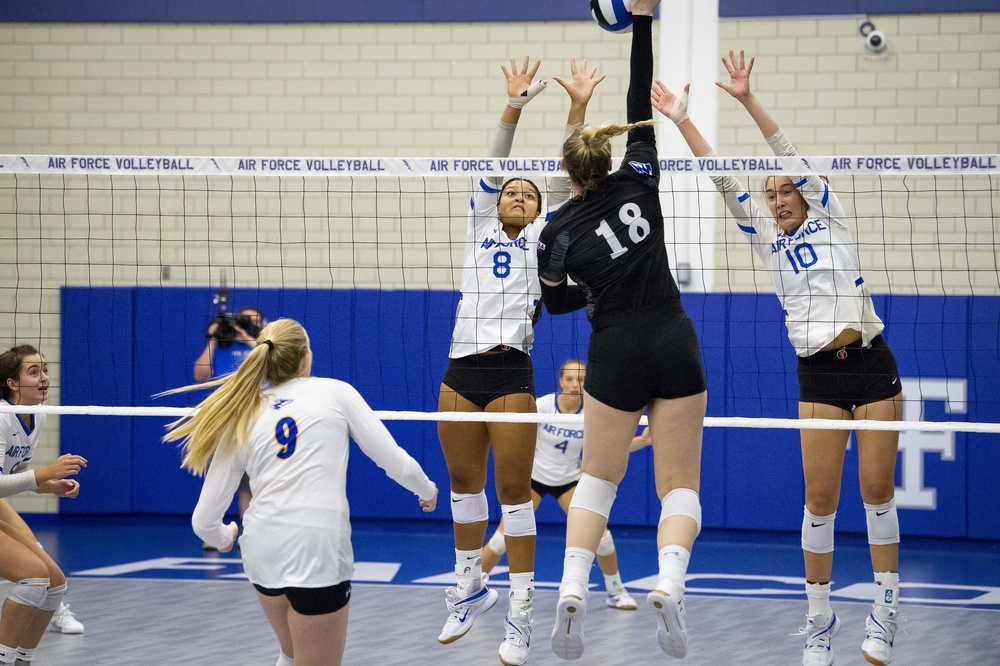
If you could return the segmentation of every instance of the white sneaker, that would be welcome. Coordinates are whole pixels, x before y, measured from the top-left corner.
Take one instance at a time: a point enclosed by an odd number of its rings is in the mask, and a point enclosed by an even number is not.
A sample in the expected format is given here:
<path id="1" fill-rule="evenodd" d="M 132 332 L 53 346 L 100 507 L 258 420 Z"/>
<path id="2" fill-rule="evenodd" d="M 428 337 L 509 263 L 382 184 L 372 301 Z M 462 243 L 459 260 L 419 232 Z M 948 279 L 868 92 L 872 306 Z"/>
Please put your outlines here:
<path id="1" fill-rule="evenodd" d="M 629 611 L 633 611 L 637 609 L 637 605 L 633 597 L 623 588 L 622 589 L 613 591 L 608 591 L 606 602 L 609 607 L 620 610 Z"/>
<path id="2" fill-rule="evenodd" d="M 887 607 L 876 605 L 866 620 L 867 635 L 862 645 L 862 652 L 865 659 L 870 663 L 879 666 L 886 666 L 891 660 L 893 644 L 898 622 L 898 610 L 893 610 Z"/>
<path id="3" fill-rule="evenodd" d="M 803 651 L 803 666 L 831 666 L 834 662 L 834 656 L 832 648 L 832 639 L 840 632 L 841 622 L 832 610 L 829 618 L 821 615 L 807 616 L 807 622 L 806 627 L 800 629 L 797 635 L 806 635 L 806 642 Z"/>
<path id="4" fill-rule="evenodd" d="M 667 655 L 675 658 L 682 659 L 686 656 L 688 650 L 685 623 L 686 610 L 685 609 L 683 595 L 670 593 L 657 589 L 649 593 L 647 597 L 647 604 L 657 617 L 657 637 L 660 647 Z"/>
<path id="5" fill-rule="evenodd" d="M 530 640 L 532 621 L 532 602 L 530 598 L 525 601 L 512 601 L 510 610 L 505 618 L 505 637 L 499 648 L 499 654 L 500 662 L 506 666 L 521 666 L 527 662 L 530 645 Z"/>
<path id="6" fill-rule="evenodd" d="M 556 614 L 556 619 L 551 636 L 551 646 L 554 653 L 559 657 L 565 660 L 572 660 L 579 659 L 584 651 L 583 623 L 587 610 L 587 591 L 578 584 L 570 583 L 561 589 L 561 595 L 557 605 Z"/>
<path id="7" fill-rule="evenodd" d="M 50 631 L 54 631 L 66 634 L 84 634 L 84 626 L 69 609 L 68 604 L 61 603 L 54 613 L 50 621 L 48 628 Z"/>
<path id="8" fill-rule="evenodd" d="M 492 608 L 496 603 L 499 595 L 497 591 L 484 585 L 476 592 L 464 598 L 460 597 L 460 593 L 458 587 L 450 587 L 446 589 L 446 604 L 450 614 L 438 638 L 439 642 L 443 644 L 449 644 L 464 636 L 472 627 L 475 620 L 478 616 Z"/>

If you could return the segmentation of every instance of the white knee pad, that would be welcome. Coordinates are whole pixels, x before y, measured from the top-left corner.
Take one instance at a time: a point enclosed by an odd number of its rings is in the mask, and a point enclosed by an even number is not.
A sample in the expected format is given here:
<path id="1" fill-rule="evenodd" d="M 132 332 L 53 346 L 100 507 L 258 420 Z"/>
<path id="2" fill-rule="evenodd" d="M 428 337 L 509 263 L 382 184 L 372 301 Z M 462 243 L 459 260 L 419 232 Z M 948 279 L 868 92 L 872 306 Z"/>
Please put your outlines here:
<path id="1" fill-rule="evenodd" d="M 696 537 L 700 533 L 702 524 L 702 514 L 699 495 L 694 490 L 687 488 L 677 488 L 666 494 L 661 503 L 661 511 L 659 522 L 663 522 L 667 517 L 674 515 L 684 515 L 693 519 L 697 525 Z"/>
<path id="2" fill-rule="evenodd" d="M 597 514 L 607 519 L 617 494 L 617 486 L 609 481 L 583 473 L 578 483 L 570 504 L 570 508 L 578 508 L 587 510 Z"/>
<path id="3" fill-rule="evenodd" d="M 9 599 L 22 605 L 37 608 L 41 608 L 44 602 L 49 585 L 49 578 L 26 578 L 15 582 L 15 586 L 8 596 Z"/>
<path id="4" fill-rule="evenodd" d="M 503 555 L 506 551 L 506 547 L 504 534 L 499 531 L 495 531 L 488 542 L 488 546 L 492 552 L 498 555 Z"/>
<path id="5" fill-rule="evenodd" d="M 487 521 L 489 517 L 488 506 L 485 490 L 475 494 L 462 494 L 451 492 L 451 504 L 453 519 L 454 523 L 465 524 Z"/>
<path id="6" fill-rule="evenodd" d="M 600 541 L 595 555 L 602 556 L 608 556 L 615 552 L 614 542 L 610 531 L 606 530 Z"/>
<path id="7" fill-rule="evenodd" d="M 834 525 L 836 512 L 827 516 L 816 516 L 804 508 L 804 515 L 802 525 L 801 546 L 804 551 L 820 554 L 831 553 L 834 549 Z"/>
<path id="8" fill-rule="evenodd" d="M 67 591 L 67 583 L 61 585 L 48 588 L 46 595 L 42 603 L 39 607 L 39 610 L 46 611 L 53 611 L 57 610 L 63 599 Z"/>
<path id="9" fill-rule="evenodd" d="M 530 501 L 516 505 L 501 505 L 504 523 L 504 529 L 507 536 L 513 537 L 534 536 L 536 533 L 536 526 L 533 503 Z"/>
<path id="10" fill-rule="evenodd" d="M 877 505 L 864 504 L 866 512 L 868 539 L 869 545 L 887 545 L 901 542 L 896 505 L 894 499 L 886 503 Z"/>

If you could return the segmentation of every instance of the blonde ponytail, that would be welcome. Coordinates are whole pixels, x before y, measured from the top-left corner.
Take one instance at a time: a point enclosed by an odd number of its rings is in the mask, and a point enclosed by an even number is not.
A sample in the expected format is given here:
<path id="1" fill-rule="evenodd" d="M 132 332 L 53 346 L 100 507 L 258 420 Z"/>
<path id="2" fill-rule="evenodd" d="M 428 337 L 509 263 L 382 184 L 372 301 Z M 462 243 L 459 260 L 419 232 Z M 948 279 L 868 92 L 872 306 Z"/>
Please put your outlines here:
<path id="1" fill-rule="evenodd" d="M 290 319 L 281 319 L 266 326 L 256 340 L 257 344 L 234 373 L 208 382 L 176 388 L 156 395 L 167 395 L 218 386 L 192 413 L 170 424 L 163 441 L 180 441 L 184 455 L 182 466 L 197 475 L 203 475 L 212 456 L 218 450 L 227 451 L 238 445 L 246 445 L 253 425 L 265 407 L 265 400 L 261 387 L 264 380 L 274 387 L 297 376 L 301 373 L 302 361 L 309 352 L 308 336 L 300 323 Z"/>
<path id="2" fill-rule="evenodd" d="M 565 141 L 563 147 L 563 157 L 565 169 L 576 188 L 577 194 L 584 194 L 596 188 L 600 180 L 607 176 L 610 170 L 610 162 L 612 154 L 610 140 L 637 127 L 654 124 L 654 120 L 645 120 L 640 122 L 626 125 L 609 124 L 597 127 L 589 126 L 578 126 Z"/>

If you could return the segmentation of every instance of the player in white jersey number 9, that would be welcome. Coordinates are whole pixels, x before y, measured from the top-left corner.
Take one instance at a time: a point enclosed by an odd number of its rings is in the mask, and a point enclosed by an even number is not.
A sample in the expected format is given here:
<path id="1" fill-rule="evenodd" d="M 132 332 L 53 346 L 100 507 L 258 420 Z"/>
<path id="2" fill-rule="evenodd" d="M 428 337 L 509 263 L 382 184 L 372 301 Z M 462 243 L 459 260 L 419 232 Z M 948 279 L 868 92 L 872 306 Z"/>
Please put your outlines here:
<path id="1" fill-rule="evenodd" d="M 771 216 L 763 214 L 745 188 L 734 177 L 712 177 L 738 225 L 771 275 L 785 314 L 789 337 L 798 355 L 799 418 L 897 420 L 902 416 L 901 386 L 894 356 L 880 334 L 883 329 L 861 275 L 860 263 L 841 204 L 825 179 L 813 175 L 792 177 L 781 175 L 767 177 L 763 190 Z M 841 625 L 829 602 L 836 512 L 839 501 L 843 465 L 850 429 L 838 430 L 800 430 L 806 501 L 802 529 L 808 603 L 803 662 L 806 666 L 825 666 L 833 662 L 832 640 Z M 894 478 L 899 432 L 858 430 L 857 435 L 861 494 L 865 507 L 876 592 L 862 648 L 863 657 L 872 664 L 887 664 L 891 658 L 898 611 L 898 559 L 899 527 L 894 498 Z M 716 83 L 744 106 L 777 156 L 791 157 L 798 153 L 750 90 L 750 74 L 755 60 L 731 52 L 723 61 L 731 81 Z M 650 91 L 654 107 L 674 122 L 696 157 L 716 155 L 687 115 L 687 88 L 677 97 L 658 80 Z"/>

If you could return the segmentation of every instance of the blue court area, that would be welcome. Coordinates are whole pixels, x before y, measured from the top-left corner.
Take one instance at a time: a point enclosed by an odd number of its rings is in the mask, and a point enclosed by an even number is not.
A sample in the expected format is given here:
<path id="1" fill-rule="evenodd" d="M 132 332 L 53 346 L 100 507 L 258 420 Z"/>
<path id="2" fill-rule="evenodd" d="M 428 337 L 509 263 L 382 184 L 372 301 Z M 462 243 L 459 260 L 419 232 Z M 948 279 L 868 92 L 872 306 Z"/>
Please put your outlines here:
<path id="1" fill-rule="evenodd" d="M 156 515 L 29 515 L 25 516 L 42 542 L 72 580 L 114 578 L 182 580 L 246 584 L 238 550 L 225 554 L 203 552 L 185 517 Z M 696 596 L 804 600 L 801 556 L 798 533 L 704 530 L 696 544 L 689 571 L 688 594 Z M 1000 542 L 904 536 L 900 553 L 901 602 L 910 605 L 1000 611 Z M 454 555 L 450 523 L 438 520 L 402 521 L 356 519 L 354 523 L 355 583 L 443 587 L 453 583 Z M 833 578 L 833 602 L 870 604 L 873 591 L 866 539 L 862 535 L 838 533 Z M 655 532 L 649 527 L 618 527 L 614 532 L 623 580 L 629 588 L 639 592 L 651 590 L 656 578 Z M 539 526 L 535 577 L 539 588 L 556 588 L 561 572 L 564 542 L 563 525 L 543 524 Z M 491 577 L 495 584 L 502 587 L 506 580 L 505 559 Z M 596 567 L 591 579 L 598 589 L 604 584 Z M 78 603 L 73 606 L 85 618 L 89 610 Z"/>

